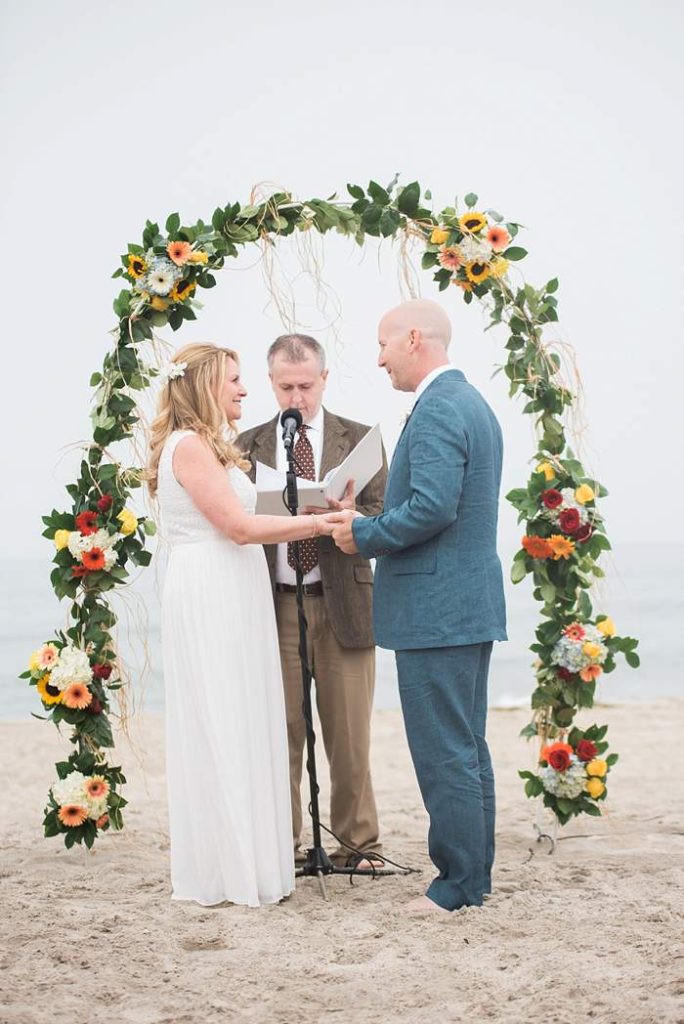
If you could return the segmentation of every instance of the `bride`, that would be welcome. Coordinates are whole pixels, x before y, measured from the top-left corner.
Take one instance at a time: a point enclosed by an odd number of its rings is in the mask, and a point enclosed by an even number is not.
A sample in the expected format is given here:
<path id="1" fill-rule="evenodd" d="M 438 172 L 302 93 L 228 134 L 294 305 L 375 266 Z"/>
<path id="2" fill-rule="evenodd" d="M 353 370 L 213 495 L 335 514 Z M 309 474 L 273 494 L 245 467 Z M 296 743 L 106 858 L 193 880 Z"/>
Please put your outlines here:
<path id="1" fill-rule="evenodd" d="M 225 901 L 252 906 L 277 902 L 295 890 L 286 725 L 277 634 L 269 577 L 262 544 L 306 539 L 330 530 L 320 516 L 283 517 L 255 515 L 256 490 L 244 471 L 249 465 L 225 433 L 241 415 L 241 401 L 247 394 L 240 380 L 237 354 L 209 344 L 191 344 L 179 350 L 170 365 L 151 432 L 148 478 L 151 493 L 158 497 L 164 534 L 171 550 L 162 597 L 162 646 L 166 701 L 167 779 L 170 822 L 172 898 L 212 905 Z"/>

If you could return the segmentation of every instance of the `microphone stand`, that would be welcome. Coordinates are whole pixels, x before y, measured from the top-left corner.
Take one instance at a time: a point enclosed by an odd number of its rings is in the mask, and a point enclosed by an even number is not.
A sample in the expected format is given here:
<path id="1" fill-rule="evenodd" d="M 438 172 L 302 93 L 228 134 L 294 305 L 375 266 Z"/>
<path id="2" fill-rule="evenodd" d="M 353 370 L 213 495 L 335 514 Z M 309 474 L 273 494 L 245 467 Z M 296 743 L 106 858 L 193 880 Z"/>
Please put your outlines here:
<path id="1" fill-rule="evenodd" d="M 387 858 L 369 853 L 368 858 L 383 860 L 383 868 L 340 867 L 333 864 L 322 845 L 318 795 L 319 791 L 315 753 L 316 738 L 314 729 L 311 692 L 312 686 L 312 675 L 308 653 L 308 626 L 304 609 L 303 575 L 299 555 L 299 541 L 294 541 L 293 546 L 296 582 L 296 597 L 299 631 L 299 645 L 298 652 L 301 666 L 303 699 L 302 709 L 305 722 L 307 756 L 306 765 L 309 780 L 310 798 L 309 811 L 312 823 L 313 845 L 307 851 L 306 862 L 295 870 L 296 876 L 317 876 L 323 898 L 328 899 L 324 879 L 326 875 L 367 876 L 375 877 L 396 874 L 409 874 L 417 870 L 397 865 L 393 868 L 384 867 Z M 290 436 L 285 442 L 287 462 L 286 481 L 286 505 L 292 517 L 298 515 L 298 490 L 294 451 L 294 437 Z M 362 855 L 364 851 L 355 851 Z"/>

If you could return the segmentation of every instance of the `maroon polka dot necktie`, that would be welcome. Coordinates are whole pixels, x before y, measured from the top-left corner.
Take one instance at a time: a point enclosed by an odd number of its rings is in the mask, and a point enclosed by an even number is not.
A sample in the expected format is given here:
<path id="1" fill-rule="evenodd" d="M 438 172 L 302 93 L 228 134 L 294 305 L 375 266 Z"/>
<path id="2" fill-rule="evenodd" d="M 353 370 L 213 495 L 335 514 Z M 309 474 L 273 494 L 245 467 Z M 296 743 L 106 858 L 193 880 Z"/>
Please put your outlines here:
<path id="1" fill-rule="evenodd" d="M 308 428 L 307 424 L 302 424 L 298 432 L 297 440 L 294 446 L 295 467 L 297 476 L 302 479 L 315 480 L 316 476 L 313 449 L 307 433 Z M 299 559 L 302 572 L 305 577 L 319 563 L 316 539 L 307 539 L 299 541 Z M 294 543 L 288 543 L 287 558 L 288 564 L 291 568 L 296 569 L 294 550 Z"/>

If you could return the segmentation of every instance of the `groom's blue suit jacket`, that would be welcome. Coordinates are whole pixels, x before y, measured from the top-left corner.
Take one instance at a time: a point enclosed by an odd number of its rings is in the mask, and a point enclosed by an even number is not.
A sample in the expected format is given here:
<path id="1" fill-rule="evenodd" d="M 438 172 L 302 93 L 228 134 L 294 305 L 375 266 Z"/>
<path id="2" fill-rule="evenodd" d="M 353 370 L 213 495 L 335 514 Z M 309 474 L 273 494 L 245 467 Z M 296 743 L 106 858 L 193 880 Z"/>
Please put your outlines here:
<path id="1" fill-rule="evenodd" d="M 376 641 L 382 647 L 397 650 L 467 645 L 506 638 L 502 572 L 496 549 L 497 512 L 503 450 L 501 428 L 485 400 L 458 369 L 449 369 L 433 380 L 419 397 L 399 439 L 390 468 L 382 515 L 353 520 L 353 534 L 361 555 L 377 558 L 373 604 Z"/>

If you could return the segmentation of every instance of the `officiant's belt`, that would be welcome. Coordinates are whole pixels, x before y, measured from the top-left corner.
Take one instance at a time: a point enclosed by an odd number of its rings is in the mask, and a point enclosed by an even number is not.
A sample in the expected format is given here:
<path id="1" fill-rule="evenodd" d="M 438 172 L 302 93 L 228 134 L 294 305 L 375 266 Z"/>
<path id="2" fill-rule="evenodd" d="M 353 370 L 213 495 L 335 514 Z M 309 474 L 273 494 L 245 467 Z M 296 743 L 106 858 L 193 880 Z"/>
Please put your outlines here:
<path id="1" fill-rule="evenodd" d="M 323 586 L 322 581 L 317 581 L 309 584 L 303 584 L 303 594 L 309 596 L 323 596 Z M 280 583 L 276 583 L 275 588 L 276 592 L 283 593 L 290 593 L 294 594 L 298 591 L 295 585 Z"/>

